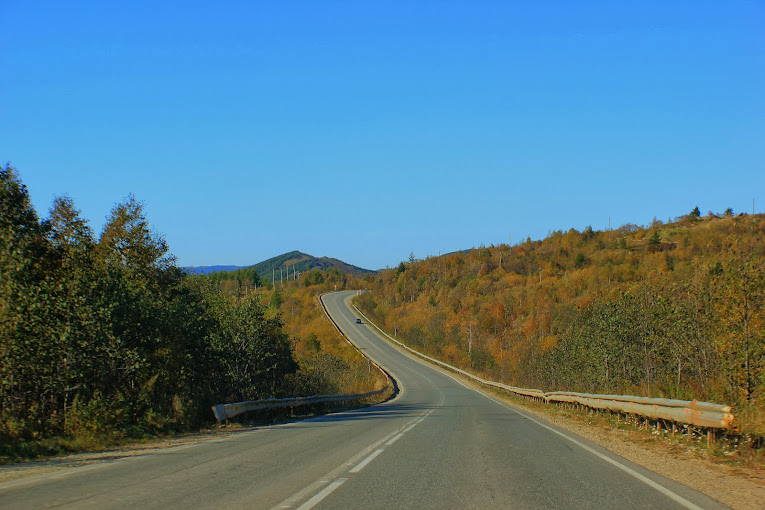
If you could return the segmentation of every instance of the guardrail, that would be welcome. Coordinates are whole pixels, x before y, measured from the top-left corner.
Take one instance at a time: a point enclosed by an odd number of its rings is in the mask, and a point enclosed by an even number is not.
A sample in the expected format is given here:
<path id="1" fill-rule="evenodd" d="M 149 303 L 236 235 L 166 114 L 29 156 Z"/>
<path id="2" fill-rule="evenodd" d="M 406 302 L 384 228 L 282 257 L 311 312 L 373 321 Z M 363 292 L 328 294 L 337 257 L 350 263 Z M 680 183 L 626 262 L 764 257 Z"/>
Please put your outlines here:
<path id="1" fill-rule="evenodd" d="M 392 385 L 396 387 L 395 381 L 383 368 L 357 347 L 343 332 L 328 312 L 322 299 L 323 294 L 319 296 L 319 301 L 325 314 L 343 338 L 373 365 L 377 368 L 385 378 L 386 382 L 385 386 L 381 389 L 365 393 L 359 394 L 319 395 L 304 397 L 294 397 L 279 399 L 266 399 L 226 404 L 220 404 L 211 406 L 217 421 L 221 422 L 244 413 L 257 410 L 299 406 L 341 401 L 358 400 L 382 394 Z"/>
<path id="2" fill-rule="evenodd" d="M 374 396 L 380 394 L 386 390 L 387 386 L 382 389 L 361 394 L 321 395 L 302 397 L 297 397 L 278 399 L 267 399 L 252 401 L 247 401 L 229 404 L 219 404 L 212 407 L 213 412 L 218 422 L 221 422 L 237 415 L 256 410 L 269 409 L 334 402 L 348 400 L 358 400 Z"/>
<path id="3" fill-rule="evenodd" d="M 490 381 L 431 357 L 413 349 L 387 334 L 354 305 L 357 312 L 386 337 L 403 348 L 418 356 L 485 385 L 502 389 L 520 396 L 548 403 L 568 402 L 595 409 L 607 410 L 640 416 L 656 420 L 661 419 L 699 427 L 728 429 L 734 419 L 731 406 L 692 400 L 692 401 L 619 395 L 590 394 L 571 392 L 544 392 L 538 389 L 529 389 L 510 386 L 494 381 Z"/>
<path id="4" fill-rule="evenodd" d="M 711 428 L 728 428 L 734 419 L 731 406 L 693 400 L 689 401 L 672 399 L 641 397 L 622 395 L 609 395 L 568 392 L 549 392 L 544 394 L 546 402 L 562 402 L 577 403 L 584 406 L 596 409 L 601 409 L 638 415 L 653 419 L 660 419 L 702 427 Z"/>

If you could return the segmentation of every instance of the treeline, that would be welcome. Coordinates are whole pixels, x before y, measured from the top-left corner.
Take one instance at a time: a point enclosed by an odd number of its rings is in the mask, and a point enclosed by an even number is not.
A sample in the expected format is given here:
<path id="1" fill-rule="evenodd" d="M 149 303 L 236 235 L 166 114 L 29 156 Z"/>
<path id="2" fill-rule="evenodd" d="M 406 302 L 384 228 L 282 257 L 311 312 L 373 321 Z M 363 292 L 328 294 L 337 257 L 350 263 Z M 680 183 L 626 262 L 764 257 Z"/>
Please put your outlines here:
<path id="1" fill-rule="evenodd" d="M 341 271 L 336 268 L 328 268 L 322 269 L 312 268 L 300 273 L 290 273 L 289 277 L 276 279 L 273 283 L 270 278 L 260 276 L 256 269 L 250 267 L 227 271 L 217 271 L 204 276 L 223 292 L 234 295 L 238 295 L 259 289 L 264 290 L 269 290 L 289 288 L 294 288 L 294 282 L 298 281 L 305 287 L 319 286 L 331 284 L 340 285 L 343 290 L 349 281 L 356 281 L 354 275 Z"/>
<path id="2" fill-rule="evenodd" d="M 242 268 L 237 270 L 227 271 L 217 271 L 205 276 L 211 282 L 217 287 L 224 292 L 231 295 L 238 296 L 254 291 L 270 282 L 262 279 L 256 270 L 252 268 Z"/>
<path id="3" fill-rule="evenodd" d="M 765 431 L 763 404 L 765 379 L 765 218 L 761 215 L 700 215 L 697 208 L 690 215 L 666 224 L 655 220 L 648 228 L 629 225 L 610 231 L 596 231 L 589 227 L 582 231 L 554 232 L 541 242 L 528 240 L 520 245 L 482 247 L 471 251 L 404 263 L 369 280 L 373 290 L 357 299 L 363 309 L 415 347 L 457 365 L 515 385 L 545 389 L 630 394 L 706 400 L 734 404 L 744 425 Z"/>
<path id="4" fill-rule="evenodd" d="M 140 203 L 131 196 L 113 208 L 98 238 L 68 197 L 56 198 L 48 218 L 41 220 L 31 205 L 28 192 L 15 170 L 8 165 L 0 169 L 0 405 L 0 446 L 57 435 L 113 433 L 129 435 L 200 424 L 211 419 L 210 404 L 289 395 L 301 385 L 292 346 L 277 314 L 272 314 L 256 293 L 226 294 L 205 278 L 188 276 L 176 266 L 165 240 L 151 230 Z"/>

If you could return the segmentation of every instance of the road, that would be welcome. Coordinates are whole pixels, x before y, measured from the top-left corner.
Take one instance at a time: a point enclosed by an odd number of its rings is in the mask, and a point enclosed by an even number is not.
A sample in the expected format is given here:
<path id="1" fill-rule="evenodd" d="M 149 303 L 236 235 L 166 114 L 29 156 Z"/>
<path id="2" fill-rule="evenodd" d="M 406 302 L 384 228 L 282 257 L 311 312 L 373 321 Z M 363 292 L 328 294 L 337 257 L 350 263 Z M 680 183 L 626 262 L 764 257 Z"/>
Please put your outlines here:
<path id="1" fill-rule="evenodd" d="M 356 315 L 344 301 L 354 292 L 340 292 L 323 297 L 328 310 L 339 326 L 362 350 L 388 370 L 401 386 L 398 395 L 389 402 L 357 410 L 234 434 L 219 440 L 164 449 L 157 452 L 0 483 L 0 508 L 221 508 L 381 508 L 512 508 L 525 509 L 658 508 L 728 508 L 709 497 L 627 461 L 582 438 L 562 430 L 466 386 L 450 376 L 405 355 L 381 339 L 369 323 L 355 324 Z"/>

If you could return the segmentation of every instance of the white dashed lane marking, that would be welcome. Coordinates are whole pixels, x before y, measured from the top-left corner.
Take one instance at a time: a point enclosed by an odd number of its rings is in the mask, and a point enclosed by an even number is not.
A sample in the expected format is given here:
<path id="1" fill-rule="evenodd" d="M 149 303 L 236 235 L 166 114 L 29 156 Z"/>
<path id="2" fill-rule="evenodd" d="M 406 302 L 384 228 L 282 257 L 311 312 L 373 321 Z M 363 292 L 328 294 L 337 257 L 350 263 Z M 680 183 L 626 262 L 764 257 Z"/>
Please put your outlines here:
<path id="1" fill-rule="evenodd" d="M 378 449 L 370 455 L 365 459 L 349 471 L 349 473 L 357 473 L 360 471 L 368 464 L 384 451 L 384 449 Z"/>
<path id="2" fill-rule="evenodd" d="M 298 508 L 298 510 L 307 510 L 312 508 L 341 485 L 348 479 L 346 478 L 340 478 L 332 483 L 309 500 Z"/>

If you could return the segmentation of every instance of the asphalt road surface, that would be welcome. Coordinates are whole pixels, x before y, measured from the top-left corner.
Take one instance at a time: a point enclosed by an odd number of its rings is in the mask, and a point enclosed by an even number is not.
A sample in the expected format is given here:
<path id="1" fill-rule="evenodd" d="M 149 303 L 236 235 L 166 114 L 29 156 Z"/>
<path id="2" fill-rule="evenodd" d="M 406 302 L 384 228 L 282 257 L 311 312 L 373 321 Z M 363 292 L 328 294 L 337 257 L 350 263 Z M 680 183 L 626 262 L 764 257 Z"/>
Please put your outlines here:
<path id="1" fill-rule="evenodd" d="M 155 452 L 28 477 L 0 484 L 0 509 L 45 508 L 218 508 L 315 508 L 446 509 L 477 508 L 559 509 L 728 508 L 715 500 L 610 453 L 595 444 L 491 398 L 402 353 L 384 341 L 366 321 L 356 325 L 357 314 L 344 301 L 354 292 L 341 292 L 324 296 L 325 305 L 341 329 L 368 355 L 394 375 L 401 389 L 395 398 L 383 404 L 288 424 L 243 432 L 219 440 L 168 448 Z"/>

